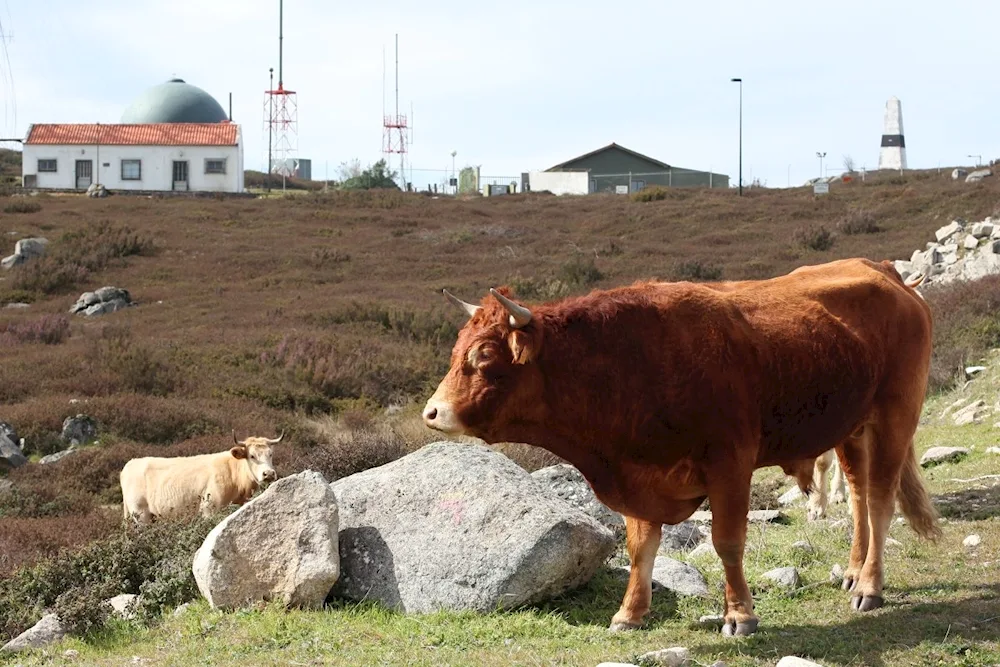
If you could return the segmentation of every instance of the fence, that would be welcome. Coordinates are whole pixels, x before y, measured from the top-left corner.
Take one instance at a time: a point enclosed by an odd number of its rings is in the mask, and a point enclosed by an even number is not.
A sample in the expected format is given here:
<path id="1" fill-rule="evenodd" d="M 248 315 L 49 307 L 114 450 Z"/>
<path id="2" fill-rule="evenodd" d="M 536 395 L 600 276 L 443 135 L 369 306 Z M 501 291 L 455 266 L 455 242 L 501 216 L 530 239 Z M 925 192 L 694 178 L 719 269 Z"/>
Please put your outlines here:
<path id="1" fill-rule="evenodd" d="M 729 188 L 729 177 L 722 174 L 686 169 L 674 168 L 665 171 L 647 172 L 635 172 L 615 174 L 590 174 L 590 192 L 609 192 L 623 194 L 634 192 L 650 186 Z"/>

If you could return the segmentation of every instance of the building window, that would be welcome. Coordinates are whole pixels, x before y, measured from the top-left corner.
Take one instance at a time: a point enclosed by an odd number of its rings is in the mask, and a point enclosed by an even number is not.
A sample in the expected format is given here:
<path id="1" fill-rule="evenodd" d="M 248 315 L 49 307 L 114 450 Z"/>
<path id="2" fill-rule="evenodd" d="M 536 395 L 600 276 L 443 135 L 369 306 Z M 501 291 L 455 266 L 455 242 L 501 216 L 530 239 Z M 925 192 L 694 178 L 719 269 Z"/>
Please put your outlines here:
<path id="1" fill-rule="evenodd" d="M 37 172 L 57 172 L 57 163 L 56 159 L 39 159 L 37 162 Z"/>
<path id="2" fill-rule="evenodd" d="M 141 180 L 141 160 L 135 159 L 123 159 L 121 162 L 121 180 Z"/>
<path id="3" fill-rule="evenodd" d="M 205 159 L 205 174 L 225 174 L 226 159 Z"/>
<path id="4" fill-rule="evenodd" d="M 638 179 L 633 179 L 632 182 L 632 189 L 631 187 L 632 192 L 637 192 L 643 189 L 646 184 L 644 180 Z"/>

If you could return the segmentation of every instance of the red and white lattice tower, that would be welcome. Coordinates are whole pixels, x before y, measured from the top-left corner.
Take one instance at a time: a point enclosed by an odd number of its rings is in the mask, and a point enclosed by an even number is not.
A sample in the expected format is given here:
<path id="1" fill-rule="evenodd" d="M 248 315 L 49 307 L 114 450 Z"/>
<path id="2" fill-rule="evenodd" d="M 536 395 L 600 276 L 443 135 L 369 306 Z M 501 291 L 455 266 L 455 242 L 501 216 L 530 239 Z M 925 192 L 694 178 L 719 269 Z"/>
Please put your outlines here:
<path id="1" fill-rule="evenodd" d="M 383 105 L 383 146 L 382 151 L 386 158 L 387 165 L 391 169 L 392 155 L 399 154 L 399 182 L 401 189 L 406 190 L 405 163 L 409 142 L 407 134 L 409 130 L 407 116 L 399 114 L 398 33 L 395 37 L 395 112 L 392 116 L 386 113 Z"/>
<path id="2" fill-rule="evenodd" d="M 269 90 L 265 91 L 264 109 L 265 127 L 268 137 L 268 172 L 286 177 L 294 175 L 296 167 L 297 141 L 297 99 L 295 91 L 285 89 L 283 82 L 283 0 L 279 0 L 279 63 L 277 88 L 273 84 L 273 69 Z"/>

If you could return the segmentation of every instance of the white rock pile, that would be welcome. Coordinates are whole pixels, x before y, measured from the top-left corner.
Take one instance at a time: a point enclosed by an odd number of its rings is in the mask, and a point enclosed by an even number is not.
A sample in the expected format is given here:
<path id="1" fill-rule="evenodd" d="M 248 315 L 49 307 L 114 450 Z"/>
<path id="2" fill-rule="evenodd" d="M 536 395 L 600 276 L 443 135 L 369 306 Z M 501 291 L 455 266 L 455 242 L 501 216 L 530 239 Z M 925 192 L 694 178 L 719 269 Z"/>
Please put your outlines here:
<path id="1" fill-rule="evenodd" d="M 928 242 L 925 249 L 914 251 L 909 260 L 898 260 L 894 262 L 896 270 L 905 278 L 920 273 L 926 276 L 924 285 L 949 283 L 954 281 L 973 280 L 992 274 L 1000 273 L 1000 221 L 989 217 L 980 222 L 970 223 L 959 218 L 936 230 L 935 241 Z"/>

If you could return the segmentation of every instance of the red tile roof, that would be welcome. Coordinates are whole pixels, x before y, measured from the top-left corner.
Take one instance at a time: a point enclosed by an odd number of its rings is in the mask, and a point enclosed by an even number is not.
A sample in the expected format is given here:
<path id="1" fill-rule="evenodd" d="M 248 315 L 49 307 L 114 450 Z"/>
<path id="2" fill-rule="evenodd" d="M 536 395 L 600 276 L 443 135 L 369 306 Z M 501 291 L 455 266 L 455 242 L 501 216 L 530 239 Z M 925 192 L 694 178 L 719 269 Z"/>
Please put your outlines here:
<path id="1" fill-rule="evenodd" d="M 125 145 L 163 145 L 186 146 L 209 145 L 217 146 L 237 144 L 238 126 L 227 121 L 219 123 L 167 123 L 145 124 L 33 124 L 25 144 L 78 145 L 82 144 Z"/>

